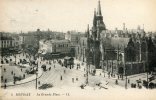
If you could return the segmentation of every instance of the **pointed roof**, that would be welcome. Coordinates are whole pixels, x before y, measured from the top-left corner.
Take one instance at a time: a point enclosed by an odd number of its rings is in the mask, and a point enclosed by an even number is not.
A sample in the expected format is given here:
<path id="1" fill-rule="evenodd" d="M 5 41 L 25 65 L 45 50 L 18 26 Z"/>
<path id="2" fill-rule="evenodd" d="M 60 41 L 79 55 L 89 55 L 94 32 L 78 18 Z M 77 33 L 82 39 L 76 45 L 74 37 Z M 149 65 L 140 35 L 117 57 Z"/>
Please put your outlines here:
<path id="1" fill-rule="evenodd" d="M 98 1 L 97 14 L 99 16 L 101 16 L 102 15 L 101 10 L 100 0 Z"/>
<path id="2" fill-rule="evenodd" d="M 96 26 L 97 21 L 96 20 L 96 9 L 94 9 L 94 13 L 93 22 L 93 26 Z"/>
<path id="3" fill-rule="evenodd" d="M 89 25 L 88 23 L 87 32 L 87 37 L 89 38 L 90 35 L 89 30 Z"/>

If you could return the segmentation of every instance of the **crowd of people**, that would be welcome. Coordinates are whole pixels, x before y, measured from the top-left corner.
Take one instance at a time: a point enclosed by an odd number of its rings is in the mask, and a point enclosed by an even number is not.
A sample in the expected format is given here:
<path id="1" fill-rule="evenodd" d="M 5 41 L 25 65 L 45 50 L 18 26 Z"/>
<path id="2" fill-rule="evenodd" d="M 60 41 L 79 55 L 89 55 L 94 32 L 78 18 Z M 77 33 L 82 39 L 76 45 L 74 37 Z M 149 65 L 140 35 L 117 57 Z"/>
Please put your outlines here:
<path id="1" fill-rule="evenodd" d="M 31 58 L 33 57 L 31 56 L 26 53 L 19 53 L 21 54 L 17 54 L 7 55 L 0 58 L 2 58 L 1 61 L 1 66 L 0 66 L 2 70 L 1 78 L 1 82 L 4 84 L 4 88 L 8 87 L 7 86 L 8 81 L 9 82 L 13 82 L 11 83 L 16 84 L 17 81 L 20 81 L 32 75 L 28 75 L 28 73 L 26 73 L 26 71 L 28 68 L 20 65 L 24 64 L 28 64 L 29 66 L 31 65 L 30 62 L 31 62 L 30 59 Z"/>

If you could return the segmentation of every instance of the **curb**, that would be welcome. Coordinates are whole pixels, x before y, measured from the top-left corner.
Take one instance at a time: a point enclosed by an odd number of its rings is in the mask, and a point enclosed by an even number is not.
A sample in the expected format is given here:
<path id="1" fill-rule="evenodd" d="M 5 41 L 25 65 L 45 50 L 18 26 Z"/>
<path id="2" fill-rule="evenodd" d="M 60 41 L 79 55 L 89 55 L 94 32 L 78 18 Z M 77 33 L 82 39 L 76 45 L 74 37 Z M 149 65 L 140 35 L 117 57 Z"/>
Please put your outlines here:
<path id="1" fill-rule="evenodd" d="M 36 79 L 37 78 L 33 79 L 29 81 L 22 83 L 10 85 L 7 85 L 6 87 L 14 86 L 19 85 L 25 84 L 33 81 L 36 80 Z M 38 79 L 43 75 L 43 71 L 42 73 L 37 79 Z M 4 86 L 1 86 L 1 88 L 4 87 Z"/>

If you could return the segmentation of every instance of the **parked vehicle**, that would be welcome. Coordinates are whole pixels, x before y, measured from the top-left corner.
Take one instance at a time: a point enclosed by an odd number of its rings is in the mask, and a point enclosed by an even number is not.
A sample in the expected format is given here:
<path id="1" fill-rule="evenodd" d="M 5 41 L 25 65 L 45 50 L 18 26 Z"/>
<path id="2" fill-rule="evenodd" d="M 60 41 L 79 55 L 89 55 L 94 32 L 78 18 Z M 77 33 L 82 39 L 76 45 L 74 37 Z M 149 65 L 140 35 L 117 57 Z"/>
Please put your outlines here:
<path id="1" fill-rule="evenodd" d="M 45 83 L 47 84 L 42 84 L 39 88 L 39 89 L 43 89 L 52 88 L 53 86 L 53 84 L 51 84 Z"/>

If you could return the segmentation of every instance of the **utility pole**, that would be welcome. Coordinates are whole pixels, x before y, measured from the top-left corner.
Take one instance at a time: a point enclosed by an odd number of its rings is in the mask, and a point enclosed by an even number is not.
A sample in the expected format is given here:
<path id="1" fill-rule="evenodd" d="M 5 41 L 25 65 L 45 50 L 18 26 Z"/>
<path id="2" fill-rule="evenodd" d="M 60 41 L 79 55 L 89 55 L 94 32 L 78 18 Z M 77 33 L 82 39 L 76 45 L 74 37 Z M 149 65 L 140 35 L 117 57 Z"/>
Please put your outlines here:
<path id="1" fill-rule="evenodd" d="M 83 48 L 83 63 L 84 61 L 84 46 Z"/>
<path id="2" fill-rule="evenodd" d="M 107 70 L 108 72 L 108 54 L 106 54 L 107 56 L 106 55 L 106 60 Z"/>
<path id="3" fill-rule="evenodd" d="M 88 71 L 90 71 L 90 47 L 89 34 L 89 26 L 88 24 L 87 35 L 87 42 L 86 55 L 86 63 L 87 63 L 86 67 L 87 67 L 86 73 L 87 77 L 86 80 L 86 84 L 90 83 L 88 81 Z"/>
<path id="4" fill-rule="evenodd" d="M 141 43 L 140 41 L 139 47 L 140 59 L 139 59 L 141 63 L 142 61 L 142 54 L 141 50 L 142 52 L 141 47 Z"/>
<path id="5" fill-rule="evenodd" d="M 87 63 L 87 68 L 86 73 L 87 77 L 86 80 L 86 84 L 88 84 L 88 69 L 89 65 Z"/>
<path id="6" fill-rule="evenodd" d="M 149 68 L 148 55 L 148 45 L 146 40 L 146 62 L 147 70 L 146 68 L 147 72 L 147 90 L 148 88 L 148 82 L 149 84 L 148 79 L 148 74 Z"/>
<path id="7" fill-rule="evenodd" d="M 38 79 L 38 61 L 39 59 L 37 60 L 37 69 L 36 69 L 36 89 L 39 89 L 37 88 L 37 84 L 39 84 L 37 83 L 38 82 L 37 79 Z M 39 58 L 39 57 L 38 57 Z"/>
<path id="8" fill-rule="evenodd" d="M 126 66 L 125 53 L 125 45 L 124 48 L 124 63 L 125 75 L 125 89 L 127 89 L 127 70 Z"/>
<path id="9" fill-rule="evenodd" d="M 111 61 L 112 71 L 111 76 L 115 75 L 112 73 L 114 73 L 113 70 L 114 70 L 113 63 L 113 57 Z"/>
<path id="10" fill-rule="evenodd" d="M 118 44 L 117 56 L 117 68 L 119 71 L 119 46 Z M 120 74 L 118 73 L 117 71 L 118 75 Z"/>
<path id="11" fill-rule="evenodd" d="M 15 56 L 15 65 L 16 63 L 16 54 Z"/>
<path id="12" fill-rule="evenodd" d="M 119 46 L 118 44 L 117 56 L 117 67 L 118 69 L 118 65 L 119 57 Z"/>
<path id="13" fill-rule="evenodd" d="M 103 66 L 104 78 L 105 76 L 105 71 L 106 67 L 105 69 L 104 67 L 105 55 L 105 47 L 102 49 L 104 49 L 103 53 L 104 51 L 103 60 Z"/>
<path id="14" fill-rule="evenodd" d="M 127 69 L 125 67 L 125 72 L 126 80 L 125 85 L 125 89 L 127 89 Z"/>

